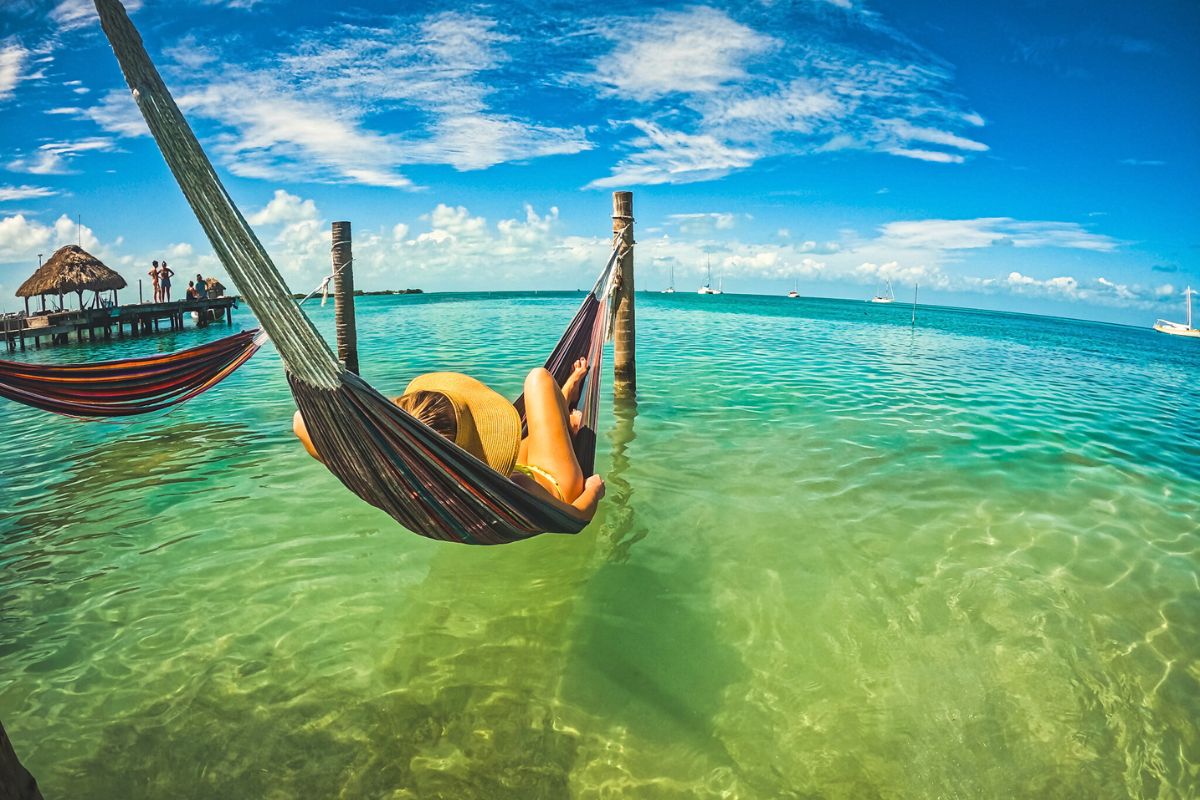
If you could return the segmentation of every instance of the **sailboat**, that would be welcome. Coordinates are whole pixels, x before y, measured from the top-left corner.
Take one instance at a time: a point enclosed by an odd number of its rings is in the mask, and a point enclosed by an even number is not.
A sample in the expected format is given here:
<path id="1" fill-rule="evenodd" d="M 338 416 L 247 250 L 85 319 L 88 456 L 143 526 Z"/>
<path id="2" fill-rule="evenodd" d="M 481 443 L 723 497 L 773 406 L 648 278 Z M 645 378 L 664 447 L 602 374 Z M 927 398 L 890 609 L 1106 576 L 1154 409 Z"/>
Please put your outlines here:
<path id="1" fill-rule="evenodd" d="M 1192 313 L 1191 296 L 1197 293 L 1188 286 L 1184 293 L 1186 300 L 1187 323 L 1177 323 L 1161 319 L 1157 320 L 1153 327 L 1160 332 L 1173 335 L 1200 338 L 1200 329 L 1194 328 L 1192 324 Z"/>
<path id="2" fill-rule="evenodd" d="M 711 286 L 711 259 L 709 259 L 707 277 L 706 283 L 699 289 L 697 293 L 703 295 L 717 295 L 723 293 L 721 289 L 713 289 Z"/>
<path id="3" fill-rule="evenodd" d="M 877 294 L 869 301 L 873 303 L 893 303 L 895 298 L 893 292 L 890 282 L 890 280 L 886 280 L 886 294 Z"/>
<path id="4" fill-rule="evenodd" d="M 799 298 L 798 287 L 798 278 L 793 289 L 788 292 L 787 297 L 791 299 Z"/>
<path id="5" fill-rule="evenodd" d="M 667 288 L 662 292 L 667 294 L 671 294 L 675 293 L 674 285 L 673 272 L 673 263 L 669 267 L 669 284 Z"/>

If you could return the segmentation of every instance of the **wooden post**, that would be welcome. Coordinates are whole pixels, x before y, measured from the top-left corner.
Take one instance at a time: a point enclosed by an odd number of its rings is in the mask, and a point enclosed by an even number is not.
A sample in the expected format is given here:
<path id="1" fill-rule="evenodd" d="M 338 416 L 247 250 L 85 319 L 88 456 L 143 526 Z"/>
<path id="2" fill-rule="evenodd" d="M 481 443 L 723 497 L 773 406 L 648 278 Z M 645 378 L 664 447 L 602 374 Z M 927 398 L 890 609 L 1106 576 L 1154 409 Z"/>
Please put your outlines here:
<path id="1" fill-rule="evenodd" d="M 625 247 L 625 254 L 616 264 L 618 284 L 614 331 L 614 394 L 616 398 L 631 398 L 636 396 L 635 310 L 634 305 L 634 268 L 633 247 L 634 241 L 632 192 L 613 192 L 613 209 L 612 218 L 614 235 L 620 235 L 620 246 Z"/>
<path id="2" fill-rule="evenodd" d="M 359 374 L 359 369 L 354 300 L 354 293 L 351 222 L 346 221 L 332 222 L 332 259 L 334 274 L 335 314 L 335 327 L 339 360 L 347 371 Z"/>

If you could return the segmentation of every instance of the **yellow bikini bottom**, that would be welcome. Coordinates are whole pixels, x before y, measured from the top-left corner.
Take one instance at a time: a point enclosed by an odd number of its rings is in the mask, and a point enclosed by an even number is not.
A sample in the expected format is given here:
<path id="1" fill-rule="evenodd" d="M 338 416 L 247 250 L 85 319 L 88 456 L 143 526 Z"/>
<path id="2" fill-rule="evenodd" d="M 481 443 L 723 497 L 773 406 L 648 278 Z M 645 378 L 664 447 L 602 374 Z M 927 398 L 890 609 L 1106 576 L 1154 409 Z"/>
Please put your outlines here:
<path id="1" fill-rule="evenodd" d="M 534 465 L 522 464 L 517 463 L 513 466 L 514 471 L 524 474 L 535 480 L 540 477 L 551 483 L 558 499 L 566 503 L 565 498 L 561 490 L 559 483 L 552 474 L 545 470 Z"/>

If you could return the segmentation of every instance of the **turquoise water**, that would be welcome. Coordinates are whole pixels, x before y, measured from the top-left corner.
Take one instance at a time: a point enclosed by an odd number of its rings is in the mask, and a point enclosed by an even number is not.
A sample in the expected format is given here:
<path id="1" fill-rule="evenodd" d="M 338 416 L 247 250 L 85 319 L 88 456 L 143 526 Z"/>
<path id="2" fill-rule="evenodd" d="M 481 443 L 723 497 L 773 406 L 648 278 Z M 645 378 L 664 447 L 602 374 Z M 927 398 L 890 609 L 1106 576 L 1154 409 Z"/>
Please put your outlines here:
<path id="1" fill-rule="evenodd" d="M 913 330 L 909 308 L 827 300 L 638 295 L 639 404 L 604 408 L 598 461 L 609 494 L 588 530 L 499 548 L 471 548 L 424 541 L 351 496 L 290 438 L 291 402 L 275 353 L 267 349 L 217 389 L 165 416 L 124 425 L 71 422 L 5 402 L 0 408 L 4 512 L 0 528 L 0 719 L 48 798 L 629 798 L 1196 797 L 1200 776 L 1200 428 L 1200 344 L 1120 326 L 924 307 Z M 428 369 L 465 370 L 515 396 L 525 372 L 552 346 L 578 295 L 362 297 L 359 330 L 364 376 L 388 392 Z M 186 346 L 218 335 L 222 328 L 102 346 L 48 348 L 26 359 L 80 360 Z M 312 310 L 329 332 L 333 308 Z"/>

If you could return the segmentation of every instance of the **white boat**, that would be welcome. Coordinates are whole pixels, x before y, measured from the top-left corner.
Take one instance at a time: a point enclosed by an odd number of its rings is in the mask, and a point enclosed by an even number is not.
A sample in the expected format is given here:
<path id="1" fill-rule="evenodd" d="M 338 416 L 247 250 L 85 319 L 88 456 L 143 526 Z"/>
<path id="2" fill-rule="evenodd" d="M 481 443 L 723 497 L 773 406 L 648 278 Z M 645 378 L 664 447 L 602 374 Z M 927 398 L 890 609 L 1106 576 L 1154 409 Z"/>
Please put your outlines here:
<path id="1" fill-rule="evenodd" d="M 791 291 L 787 292 L 787 297 L 791 299 L 795 299 L 799 298 L 798 287 L 798 280 Z"/>
<path id="2" fill-rule="evenodd" d="M 711 261 L 709 261 L 708 266 L 707 279 L 705 284 L 699 289 L 697 293 L 703 295 L 718 295 L 723 293 L 722 288 L 714 289 L 711 286 Z M 721 286 L 723 286 L 723 278 L 722 282 Z"/>
<path id="3" fill-rule="evenodd" d="M 1200 338 L 1200 329 L 1194 328 L 1192 324 L 1192 317 L 1191 296 L 1196 293 L 1188 286 L 1184 293 L 1186 300 L 1186 323 L 1178 323 L 1161 319 L 1157 320 L 1153 327 L 1157 331 L 1168 334 L 1196 338 Z"/>
<path id="4" fill-rule="evenodd" d="M 669 268 L 669 286 L 661 293 L 671 294 L 675 293 L 673 275 L 673 263 Z"/>
<path id="5" fill-rule="evenodd" d="M 886 292 L 883 294 L 877 294 L 869 301 L 873 303 L 893 303 L 895 300 L 892 288 L 889 279 L 886 282 Z"/>

